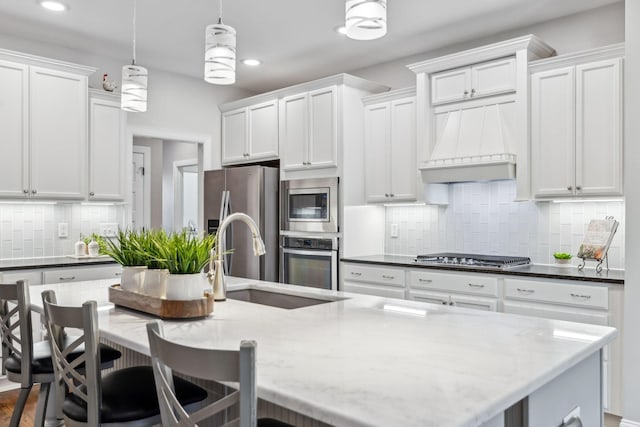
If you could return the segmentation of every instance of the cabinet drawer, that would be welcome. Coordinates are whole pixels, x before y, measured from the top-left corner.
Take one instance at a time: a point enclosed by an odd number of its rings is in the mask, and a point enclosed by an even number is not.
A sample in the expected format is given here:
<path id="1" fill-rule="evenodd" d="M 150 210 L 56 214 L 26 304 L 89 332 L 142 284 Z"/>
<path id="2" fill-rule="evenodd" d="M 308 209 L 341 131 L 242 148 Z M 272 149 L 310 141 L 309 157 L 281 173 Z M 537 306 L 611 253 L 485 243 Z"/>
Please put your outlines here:
<path id="1" fill-rule="evenodd" d="M 404 276 L 404 270 L 400 269 L 375 267 L 364 266 L 349 264 L 343 264 L 344 281 L 352 281 L 376 283 L 387 285 L 389 286 L 404 287 L 405 283 Z"/>
<path id="2" fill-rule="evenodd" d="M 74 268 L 52 269 L 48 269 L 43 272 L 43 282 L 46 284 L 70 282 L 90 280 L 96 280 L 114 278 L 114 284 L 118 282 L 121 274 L 121 268 L 118 264 L 113 266 L 80 267 Z"/>
<path id="3" fill-rule="evenodd" d="M 512 299 L 546 302 L 575 306 L 595 308 L 607 310 L 609 306 L 608 301 L 608 288 L 570 283 L 557 282 L 555 283 L 535 281 L 529 281 L 513 279 L 505 279 L 505 298 Z"/>
<path id="4" fill-rule="evenodd" d="M 409 271 L 409 288 L 438 290 L 448 292 L 454 292 L 498 297 L 498 286 L 497 279 L 493 277 L 484 277 L 479 275 L 459 274 L 449 274 L 437 273 L 426 270 L 424 271 Z"/>
<path id="5" fill-rule="evenodd" d="M 343 291 L 390 298 L 405 299 L 404 289 L 395 287 L 389 287 L 381 285 L 344 281 L 341 291 Z"/>
<path id="6" fill-rule="evenodd" d="M 12 271 L 0 272 L 0 282 L 5 283 L 14 283 L 20 280 L 28 280 L 30 285 L 37 285 L 42 284 L 42 273 L 38 270 L 10 270 Z"/>

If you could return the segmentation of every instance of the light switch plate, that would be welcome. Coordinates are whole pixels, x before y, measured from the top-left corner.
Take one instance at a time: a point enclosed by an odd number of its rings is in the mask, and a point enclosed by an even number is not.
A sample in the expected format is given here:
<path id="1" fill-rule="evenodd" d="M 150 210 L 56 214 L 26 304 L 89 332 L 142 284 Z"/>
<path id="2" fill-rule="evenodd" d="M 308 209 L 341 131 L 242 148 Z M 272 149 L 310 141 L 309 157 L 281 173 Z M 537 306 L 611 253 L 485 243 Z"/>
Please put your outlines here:
<path id="1" fill-rule="evenodd" d="M 116 223 L 100 223 L 99 226 L 99 232 L 100 236 L 105 237 L 115 237 L 117 236 L 118 228 L 118 224 Z"/>
<path id="2" fill-rule="evenodd" d="M 398 224 L 396 223 L 392 223 L 390 226 L 390 236 L 393 238 L 398 238 Z"/>
<path id="3" fill-rule="evenodd" d="M 61 238 L 67 238 L 68 236 L 68 223 L 58 223 L 58 237 Z"/>

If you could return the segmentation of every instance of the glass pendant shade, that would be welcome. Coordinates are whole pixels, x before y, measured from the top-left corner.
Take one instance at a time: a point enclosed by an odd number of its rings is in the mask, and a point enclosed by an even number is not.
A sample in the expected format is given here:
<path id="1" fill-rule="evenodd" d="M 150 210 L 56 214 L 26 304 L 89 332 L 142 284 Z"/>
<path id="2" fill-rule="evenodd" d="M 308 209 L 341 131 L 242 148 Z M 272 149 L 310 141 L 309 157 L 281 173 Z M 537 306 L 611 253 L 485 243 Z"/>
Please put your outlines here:
<path id="1" fill-rule="evenodd" d="M 121 105 L 121 109 L 130 112 L 146 112 L 147 108 L 147 86 L 148 76 L 147 69 L 137 65 L 133 64 L 123 66 L 122 71 L 122 82 Z"/>
<path id="2" fill-rule="evenodd" d="M 206 26 L 205 54 L 204 79 L 210 83 L 222 85 L 229 85 L 235 83 L 236 57 L 236 32 L 234 28 L 230 26 L 222 24 L 221 20 L 216 24 Z"/>
<path id="3" fill-rule="evenodd" d="M 345 24 L 346 28 L 346 35 L 350 38 L 358 40 L 370 40 L 382 37 L 387 33 L 387 0 L 347 0 L 345 4 L 346 14 Z"/>

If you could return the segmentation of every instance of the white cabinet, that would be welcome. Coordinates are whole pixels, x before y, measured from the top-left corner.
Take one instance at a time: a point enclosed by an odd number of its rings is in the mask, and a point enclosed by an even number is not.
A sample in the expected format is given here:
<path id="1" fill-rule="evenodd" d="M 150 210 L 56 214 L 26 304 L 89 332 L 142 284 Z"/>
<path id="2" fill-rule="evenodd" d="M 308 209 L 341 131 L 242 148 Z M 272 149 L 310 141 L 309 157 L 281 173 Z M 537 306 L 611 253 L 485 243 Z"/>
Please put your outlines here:
<path id="1" fill-rule="evenodd" d="M 104 266 L 87 266 L 47 269 L 43 270 L 43 283 L 47 284 L 94 280 L 107 279 L 111 278 L 114 279 L 114 283 L 118 283 L 119 279 L 121 275 L 122 269 L 119 265 L 108 265 Z"/>
<path id="2" fill-rule="evenodd" d="M 342 263 L 342 273 L 343 281 L 341 291 L 359 293 L 383 297 L 405 299 L 405 273 L 403 269 L 388 267 L 383 267 L 365 266 L 357 264 Z"/>
<path id="3" fill-rule="evenodd" d="M 406 92 L 414 92 L 413 87 L 410 91 L 405 90 L 398 92 L 405 97 L 396 100 L 397 95 L 393 93 L 373 96 L 364 98 L 365 132 L 364 146 L 365 164 L 365 189 L 367 202 L 405 202 L 417 200 L 416 186 L 417 176 L 415 121 L 415 96 L 406 97 Z"/>
<path id="4" fill-rule="evenodd" d="M 282 150 L 282 166 L 285 171 L 337 167 L 338 123 L 337 86 L 330 87 L 284 97 L 280 101 L 280 139 Z"/>
<path id="5" fill-rule="evenodd" d="M 255 161 L 277 159 L 279 154 L 278 119 L 278 100 L 271 100 L 252 105 L 222 112 L 222 164 L 225 165 L 255 162 Z"/>
<path id="6" fill-rule="evenodd" d="M 514 57 L 510 57 L 457 69 L 436 73 L 431 76 L 432 96 L 432 105 L 435 105 L 452 102 L 516 91 L 516 61 Z"/>
<path id="7" fill-rule="evenodd" d="M 101 91 L 91 90 L 89 104 L 90 117 L 89 122 L 90 129 L 89 144 L 89 191 L 88 196 L 89 200 L 102 201 L 120 201 L 125 199 L 125 137 L 126 115 L 120 108 L 120 100 L 118 96 L 105 93 Z"/>
<path id="8" fill-rule="evenodd" d="M 534 68 L 531 77 L 532 98 L 531 109 L 532 171 L 533 192 L 536 197 L 593 196 L 622 195 L 622 58 L 611 58 L 602 60 L 548 69 L 545 63 Z M 586 60 L 581 56 L 580 61 Z"/>

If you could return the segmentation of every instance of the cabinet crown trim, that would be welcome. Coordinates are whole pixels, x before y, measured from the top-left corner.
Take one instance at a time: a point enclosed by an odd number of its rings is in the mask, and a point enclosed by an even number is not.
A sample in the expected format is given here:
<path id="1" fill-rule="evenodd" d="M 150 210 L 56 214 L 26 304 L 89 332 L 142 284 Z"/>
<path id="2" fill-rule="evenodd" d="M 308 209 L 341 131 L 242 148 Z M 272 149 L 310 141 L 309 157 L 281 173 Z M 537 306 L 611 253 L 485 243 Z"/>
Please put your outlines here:
<path id="1" fill-rule="evenodd" d="M 625 43 L 616 44 L 557 56 L 549 58 L 540 59 L 529 63 L 529 72 L 531 73 L 568 66 L 575 65 L 609 59 L 618 58 L 623 58 L 625 54 Z"/>
<path id="2" fill-rule="evenodd" d="M 90 99 L 98 98 L 115 102 L 121 102 L 121 94 L 119 93 L 108 92 L 104 90 L 95 88 L 88 88 L 88 92 Z"/>
<path id="3" fill-rule="evenodd" d="M 422 73 L 429 73 L 466 66 L 490 60 L 512 55 L 519 51 L 524 50 L 528 51 L 527 59 L 531 60 L 550 56 L 554 54 L 555 50 L 536 36 L 531 34 L 524 36 L 451 54 L 407 65 L 410 70 L 417 74 Z"/>
<path id="4" fill-rule="evenodd" d="M 407 88 L 392 90 L 388 92 L 366 96 L 361 99 L 364 106 L 398 99 L 413 97 L 417 96 L 416 95 L 416 87 L 412 86 Z"/>
<path id="5" fill-rule="evenodd" d="M 67 62 L 39 56 L 24 53 L 5 49 L 0 49 L 0 59 L 17 62 L 29 65 L 40 66 L 60 71 L 72 72 L 73 73 L 88 76 L 96 72 L 98 68 Z"/>

